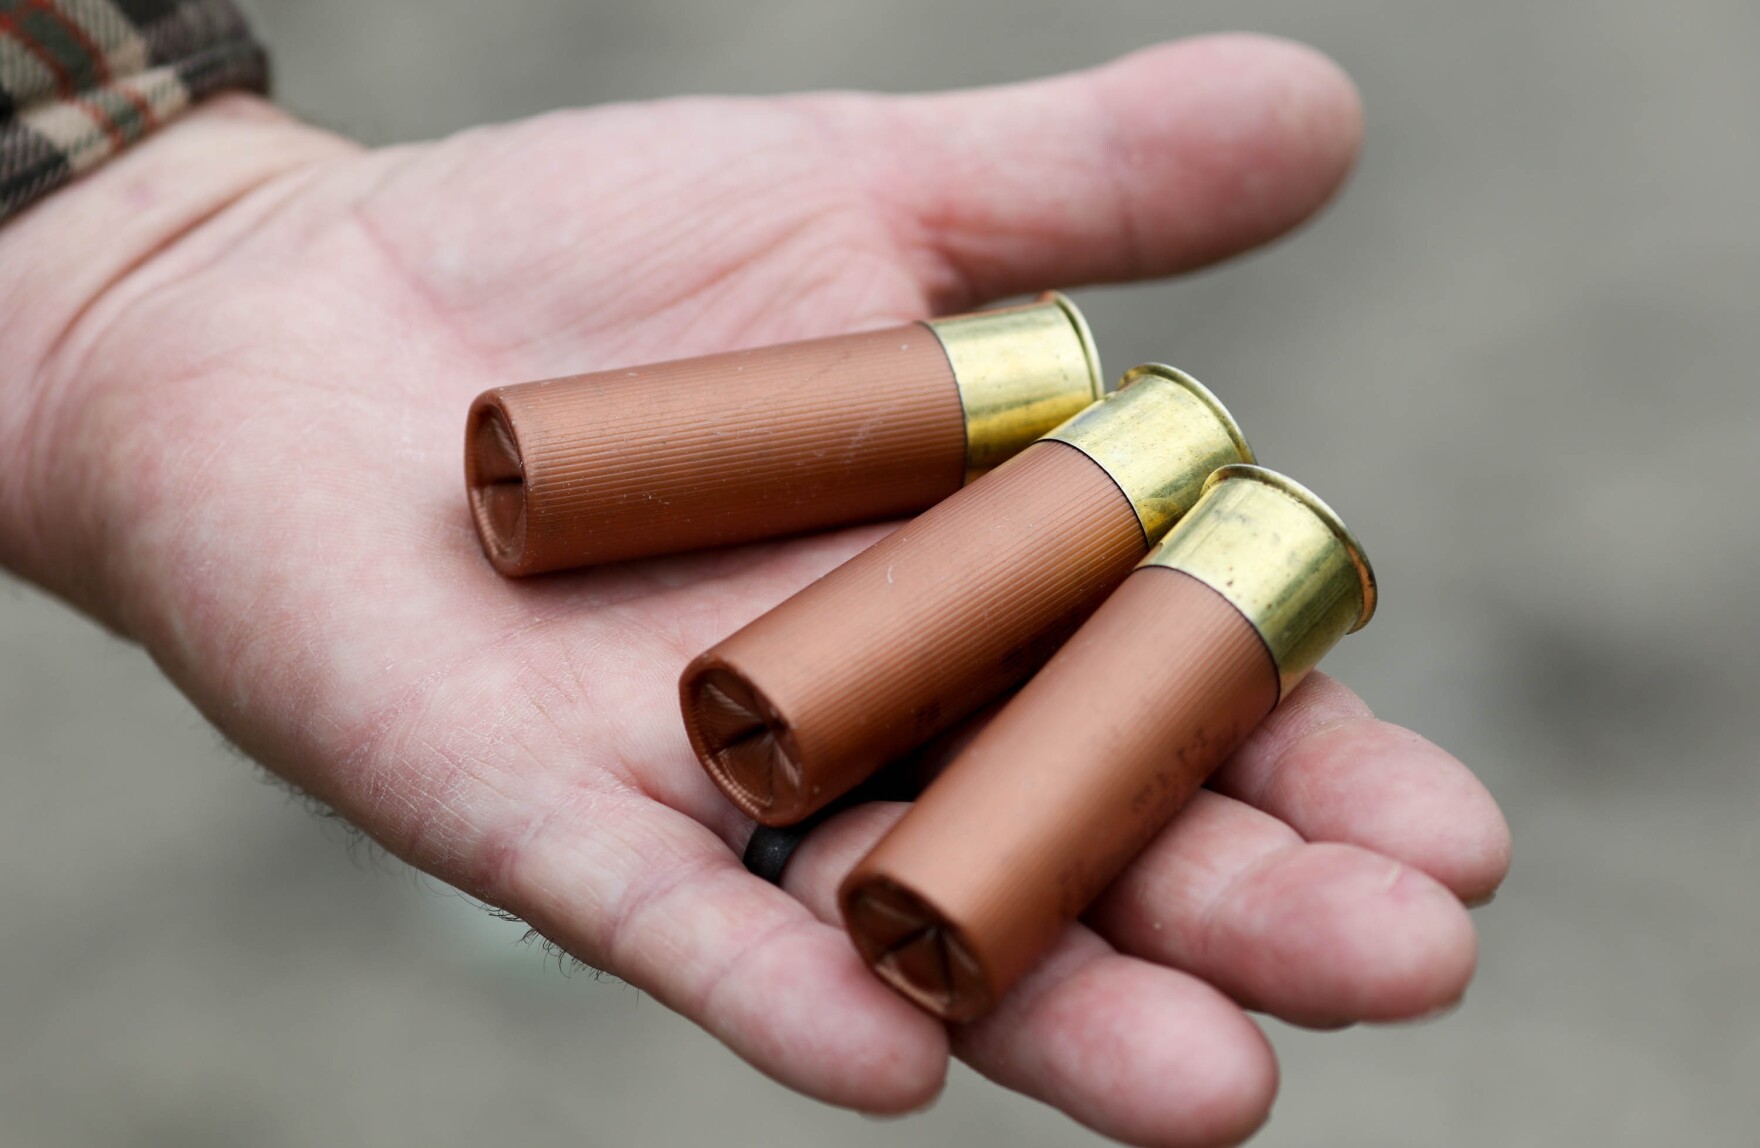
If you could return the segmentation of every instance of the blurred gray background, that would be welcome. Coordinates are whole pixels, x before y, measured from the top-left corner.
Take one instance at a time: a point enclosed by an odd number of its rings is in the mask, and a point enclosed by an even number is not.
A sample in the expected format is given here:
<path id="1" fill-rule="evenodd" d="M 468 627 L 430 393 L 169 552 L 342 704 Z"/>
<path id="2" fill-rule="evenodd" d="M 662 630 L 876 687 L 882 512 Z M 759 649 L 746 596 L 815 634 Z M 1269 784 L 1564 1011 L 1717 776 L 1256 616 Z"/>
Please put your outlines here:
<path id="1" fill-rule="evenodd" d="M 1754 769 L 1760 420 L 1760 8 L 1750 0 L 1595 5 L 987 0 L 659 0 L 596 4 L 549 0 L 257 0 L 249 5 L 275 55 L 279 97 L 295 111 L 370 142 L 415 139 L 564 105 L 696 91 L 954 87 L 1085 65 L 1160 38 L 1231 27 L 1277 32 L 1319 45 L 1353 73 L 1368 103 L 1367 151 L 1353 184 L 1317 225 L 1266 252 L 1176 284 L 1080 292 L 1113 368 L 1153 357 L 1177 361 L 1223 392 L 1264 455 L 1326 493 L 1368 542 L 1387 590 L 1378 623 L 1329 662 L 1386 716 L 1424 731 L 1476 767 L 1506 807 L 1517 837 L 1516 869 L 1497 903 L 1481 912 L 1482 972 L 1459 1013 L 1426 1025 L 1319 1035 L 1268 1025 L 1285 1063 L 1284 1089 L 1261 1145 L 1754 1144 L 1760 1124 L 1760 771 Z M 349 843 L 231 753 L 141 656 L 32 590 L 0 582 L 0 1145 L 404 1144 L 1065 1145 L 1094 1140 L 1065 1119 L 960 1071 L 934 1111 L 902 1122 L 871 1122 L 785 1093 L 633 988 L 570 975 L 457 894 Z"/>

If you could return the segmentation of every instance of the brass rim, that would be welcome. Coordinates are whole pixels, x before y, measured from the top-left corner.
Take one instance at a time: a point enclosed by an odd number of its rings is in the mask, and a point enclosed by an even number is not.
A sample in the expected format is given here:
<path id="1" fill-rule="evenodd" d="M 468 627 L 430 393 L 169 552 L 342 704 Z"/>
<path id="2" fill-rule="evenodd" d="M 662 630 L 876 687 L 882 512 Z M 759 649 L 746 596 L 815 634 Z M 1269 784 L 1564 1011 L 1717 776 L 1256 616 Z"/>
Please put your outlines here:
<path id="1" fill-rule="evenodd" d="M 1092 397 L 1096 402 L 1106 393 L 1102 366 L 1096 342 L 1085 316 L 1071 298 L 1059 291 L 1054 290 L 1043 293 L 1037 301 L 1057 304 L 1069 320 L 1076 333 L 1089 369 Z"/>
<path id="2" fill-rule="evenodd" d="M 1148 363 L 1131 368 L 1124 373 L 1116 390 L 1121 391 L 1146 377 L 1157 377 L 1184 387 L 1208 407 L 1225 429 L 1247 464 L 1256 463 L 1256 457 L 1242 430 L 1228 409 L 1207 387 L 1194 377 L 1179 369 L 1162 363 Z"/>
<path id="3" fill-rule="evenodd" d="M 1362 606 L 1358 619 L 1348 632 L 1353 633 L 1363 628 L 1372 618 L 1378 605 L 1378 590 L 1376 577 L 1366 553 L 1352 532 L 1325 501 L 1297 481 L 1280 472 L 1250 463 L 1226 464 L 1214 471 L 1204 484 L 1203 492 L 1207 493 L 1221 483 L 1235 478 L 1252 480 L 1275 489 L 1305 506 L 1321 520 L 1344 548 L 1358 575 L 1362 590 Z"/>

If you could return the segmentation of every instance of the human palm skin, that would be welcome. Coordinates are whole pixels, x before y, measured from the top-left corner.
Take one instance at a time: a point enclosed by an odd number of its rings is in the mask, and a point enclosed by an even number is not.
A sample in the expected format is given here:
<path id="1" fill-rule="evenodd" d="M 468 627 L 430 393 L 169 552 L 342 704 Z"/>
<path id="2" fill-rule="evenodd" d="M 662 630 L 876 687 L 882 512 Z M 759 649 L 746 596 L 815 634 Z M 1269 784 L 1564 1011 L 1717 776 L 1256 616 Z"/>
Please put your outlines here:
<path id="1" fill-rule="evenodd" d="M 953 1055 L 1109 1135 L 1144 1144 L 1230 1144 L 1262 1123 L 1277 1085 L 1274 1058 L 1246 1009 L 1320 1026 L 1425 1015 L 1459 999 L 1476 959 L 1467 903 L 1489 896 L 1507 866 L 1508 834 L 1493 802 L 1462 765 L 1415 735 L 1376 721 L 1347 689 L 1319 675 L 1296 692 L 993 1016 L 949 1030 L 868 975 L 835 922 L 834 886 L 901 807 L 863 806 L 814 833 L 777 889 L 744 872 L 738 856 L 750 829 L 693 761 L 677 712 L 676 677 L 688 659 L 878 537 L 881 527 L 516 582 L 499 578 L 480 555 L 463 498 L 460 437 L 469 400 L 486 386 L 903 322 L 1045 287 L 1171 274 L 1256 244 L 1296 224 L 1324 201 L 1348 170 L 1360 130 L 1355 95 L 1331 64 L 1295 46 L 1234 36 L 1162 47 L 1088 73 L 991 91 L 902 98 L 838 95 L 612 106 L 469 132 L 438 143 L 367 152 L 243 96 L 219 100 L 0 229 L 0 559 L 144 646 L 225 735 L 411 863 L 521 917 L 571 953 L 643 988 L 784 1084 L 835 1104 L 888 1113 L 930 1103 Z"/>

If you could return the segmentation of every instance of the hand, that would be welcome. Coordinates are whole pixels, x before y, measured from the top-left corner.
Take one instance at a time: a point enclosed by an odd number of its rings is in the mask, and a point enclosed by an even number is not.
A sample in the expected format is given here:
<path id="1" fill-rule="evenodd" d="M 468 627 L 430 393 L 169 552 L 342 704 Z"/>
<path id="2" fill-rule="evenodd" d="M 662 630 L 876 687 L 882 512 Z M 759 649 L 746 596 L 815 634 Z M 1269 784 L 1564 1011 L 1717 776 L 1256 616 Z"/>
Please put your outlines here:
<path id="1" fill-rule="evenodd" d="M 1323 678 L 1305 685 L 992 1018 L 950 1031 L 895 996 L 864 969 L 834 920 L 831 889 L 897 807 L 862 808 L 824 827 L 795 858 L 785 891 L 745 874 L 737 858 L 750 827 L 709 784 L 686 748 L 674 686 L 687 659 L 879 536 L 878 528 L 521 582 L 501 580 L 480 556 L 462 497 L 462 424 L 470 398 L 485 386 L 905 321 L 1043 287 L 1171 274 L 1263 242 L 1307 217 L 1342 180 L 1358 143 L 1359 111 L 1347 80 L 1310 51 L 1238 36 L 1162 47 L 1083 75 L 988 91 L 898 99 L 854 95 L 678 101 L 567 112 L 423 145 L 365 152 L 241 96 L 215 102 L 0 230 L 0 337 L 11 348 L 0 379 L 0 557 L 144 645 L 227 736 L 413 864 L 523 918 L 572 953 L 643 988 L 785 1084 L 838 1105 L 892 1112 L 927 1104 L 941 1087 L 950 1049 L 1002 1084 L 1045 1099 L 1105 1134 L 1149 1144 L 1220 1144 L 1246 1137 L 1265 1117 L 1276 1082 L 1274 1058 L 1243 1007 L 1318 1026 L 1415 1016 L 1455 1001 L 1472 973 L 1475 938 L 1460 900 L 1488 896 L 1507 864 L 1507 833 L 1492 800 L 1460 764 L 1415 736 L 1372 720 L 1353 695 Z"/>

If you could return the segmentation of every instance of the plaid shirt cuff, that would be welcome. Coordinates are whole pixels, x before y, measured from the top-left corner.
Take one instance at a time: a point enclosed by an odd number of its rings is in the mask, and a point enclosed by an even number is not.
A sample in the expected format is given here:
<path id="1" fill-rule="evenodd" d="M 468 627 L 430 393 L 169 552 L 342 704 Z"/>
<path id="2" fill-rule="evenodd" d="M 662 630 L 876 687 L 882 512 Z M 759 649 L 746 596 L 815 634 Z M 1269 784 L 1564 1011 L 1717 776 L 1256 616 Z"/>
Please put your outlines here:
<path id="1" fill-rule="evenodd" d="M 230 0 L 0 0 L 0 222 L 173 118 L 198 99 L 225 89 L 267 90 L 267 58 Z"/>

